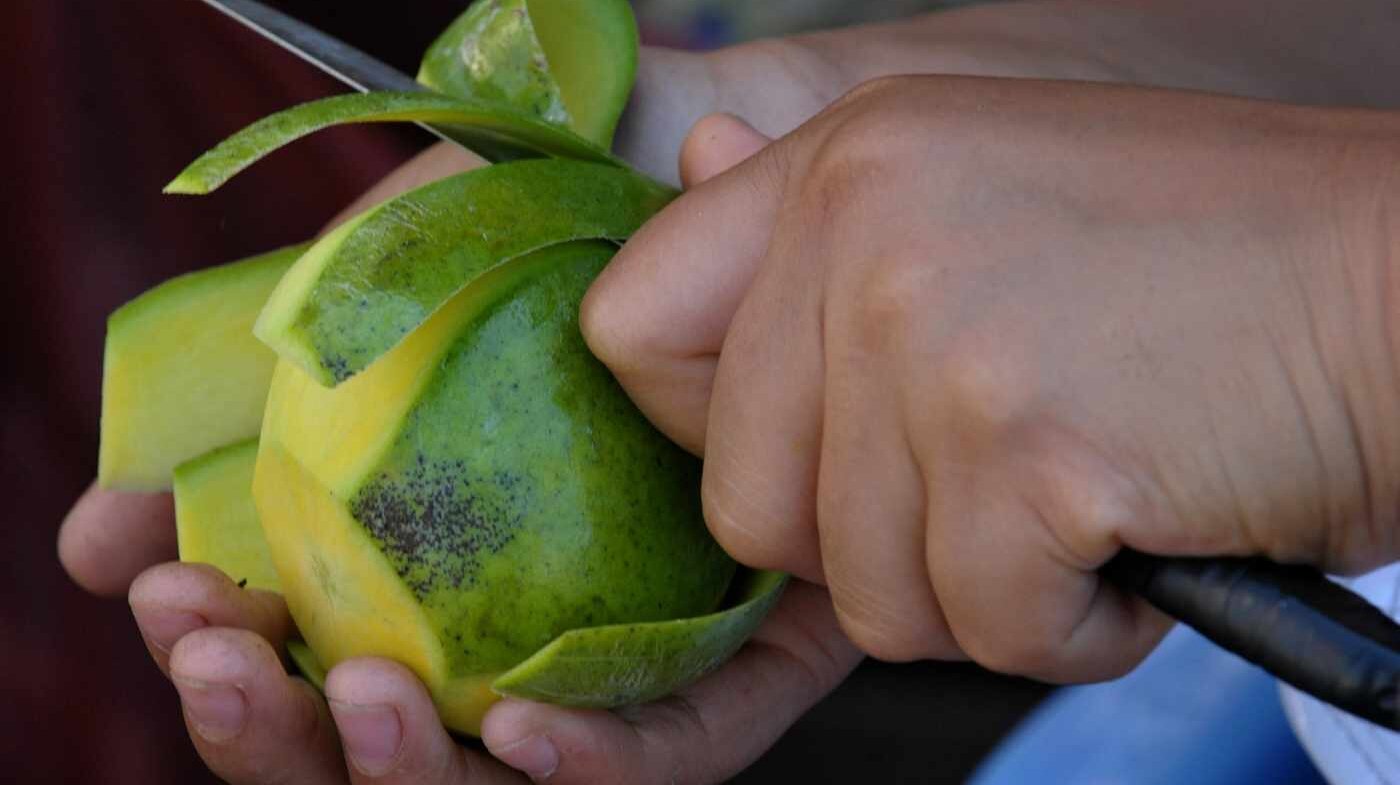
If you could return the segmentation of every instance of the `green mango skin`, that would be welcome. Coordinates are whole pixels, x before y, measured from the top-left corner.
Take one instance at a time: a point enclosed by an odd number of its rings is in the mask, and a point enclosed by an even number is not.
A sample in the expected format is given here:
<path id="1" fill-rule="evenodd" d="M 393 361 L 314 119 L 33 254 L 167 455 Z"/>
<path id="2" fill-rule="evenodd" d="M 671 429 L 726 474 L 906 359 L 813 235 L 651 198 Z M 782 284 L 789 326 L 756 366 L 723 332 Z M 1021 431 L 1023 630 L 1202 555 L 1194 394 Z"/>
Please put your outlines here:
<path id="1" fill-rule="evenodd" d="M 627 167 L 626 163 L 600 146 L 563 127 L 550 124 L 505 105 L 474 101 L 432 93 L 375 92 L 362 94 L 341 95 L 302 104 L 264 118 L 239 131 L 199 157 L 164 188 L 164 193 L 200 195 L 211 193 L 240 172 L 272 152 L 300 138 L 329 127 L 357 122 L 423 122 L 491 162 L 523 158 L 562 157 Z"/>
<path id="2" fill-rule="evenodd" d="M 537 36 L 524 0 L 483 0 L 474 3 L 435 40 L 424 56 L 417 79 L 427 87 L 449 95 L 509 105 L 551 124 L 572 127 L 571 119 Z"/>
<path id="3" fill-rule="evenodd" d="M 551 244 L 580 239 L 625 239 L 673 198 L 675 192 L 626 170 L 599 164 L 555 159 L 498 164 L 456 175 L 410 191 L 367 212 L 307 254 L 299 266 L 324 265 L 310 282 L 294 271 L 278 289 L 256 328 L 257 336 L 323 384 L 332 387 L 359 372 L 401 340 L 458 291 L 499 264 Z"/>
<path id="4" fill-rule="evenodd" d="M 610 708 L 652 701 L 677 692 L 724 664 L 755 631 L 780 598 L 789 578 L 782 573 L 743 571 L 735 577 L 734 598 L 723 611 L 699 617 L 643 624 L 614 625 L 569 631 L 524 662 L 497 678 L 491 685 L 496 692 L 513 697 L 581 708 Z"/>
<path id="5" fill-rule="evenodd" d="M 723 611 L 695 618 L 640 624 L 611 625 L 567 632 L 521 664 L 496 679 L 490 688 L 501 695 L 580 708 L 609 709 L 652 701 L 676 693 L 719 667 L 736 653 L 780 599 L 789 577 L 781 573 L 743 571 L 735 577 L 734 601 Z M 307 680 L 323 692 L 327 671 L 304 641 L 292 640 L 287 643 L 289 658 Z"/>
<path id="6" fill-rule="evenodd" d="M 610 243 L 580 242 L 550 247 L 515 262 L 533 267 L 528 275 L 503 275 L 476 285 L 498 285 L 494 303 L 464 327 L 407 416 L 395 442 L 348 500 L 348 507 L 420 603 L 434 628 L 448 633 L 447 666 L 456 673 L 498 672 L 514 666 L 567 630 L 610 624 L 686 618 L 716 610 L 736 567 L 708 534 L 700 512 L 700 462 L 667 440 L 644 419 L 608 371 L 588 352 L 577 326 L 578 305 L 592 280 L 616 250 Z"/>
<path id="7" fill-rule="evenodd" d="M 430 46 L 421 63 L 418 81 L 434 90 L 459 97 L 504 104 L 553 124 L 565 126 L 604 148 L 609 148 L 635 78 L 639 36 L 630 4 L 624 0 L 478 0 Z"/>

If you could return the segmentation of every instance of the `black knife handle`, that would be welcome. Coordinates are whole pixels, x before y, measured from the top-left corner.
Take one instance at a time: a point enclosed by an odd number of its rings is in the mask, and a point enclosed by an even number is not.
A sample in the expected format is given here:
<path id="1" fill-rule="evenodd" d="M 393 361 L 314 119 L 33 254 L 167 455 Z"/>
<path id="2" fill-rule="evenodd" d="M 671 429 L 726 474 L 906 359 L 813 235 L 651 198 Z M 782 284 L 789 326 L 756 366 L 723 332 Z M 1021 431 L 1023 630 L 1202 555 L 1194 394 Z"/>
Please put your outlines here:
<path id="1" fill-rule="evenodd" d="M 1218 645 L 1259 666 L 1281 680 L 1325 702 L 1390 729 L 1400 731 L 1400 625 L 1370 603 L 1310 567 L 1282 565 L 1256 558 L 1212 558 L 1156 557 L 1125 549 L 1099 571 L 1116 585 L 1139 594 L 1162 611 L 1192 627 Z"/>

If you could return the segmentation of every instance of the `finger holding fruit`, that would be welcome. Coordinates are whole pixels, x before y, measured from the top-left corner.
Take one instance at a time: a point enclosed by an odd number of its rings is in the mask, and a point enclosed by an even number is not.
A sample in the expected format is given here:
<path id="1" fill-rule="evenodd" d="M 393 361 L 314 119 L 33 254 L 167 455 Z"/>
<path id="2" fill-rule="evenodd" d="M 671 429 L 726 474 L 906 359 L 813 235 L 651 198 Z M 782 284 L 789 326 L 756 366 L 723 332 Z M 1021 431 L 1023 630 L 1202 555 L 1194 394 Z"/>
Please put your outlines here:
<path id="1" fill-rule="evenodd" d="M 274 650 L 260 637 L 243 629 L 207 628 L 183 637 L 172 653 L 172 678 L 181 696 L 192 742 L 216 776 L 233 783 L 307 782 L 312 783 L 425 783 L 429 785 L 457 785 L 461 783 L 513 783 L 525 781 L 523 776 L 485 754 L 465 749 L 448 735 L 427 692 L 409 670 L 392 661 L 377 659 L 351 660 L 334 671 L 323 695 L 306 681 L 286 675 Z"/>
<path id="2" fill-rule="evenodd" d="M 289 675 L 277 653 L 286 631 L 259 592 L 249 592 L 207 565 L 167 564 L 143 574 L 132 591 L 132 609 L 158 663 L 171 662 L 169 673 L 181 693 L 193 743 L 217 776 L 235 783 L 274 782 L 291 771 L 307 782 L 412 782 L 439 783 L 515 781 L 495 760 L 458 744 L 444 729 L 427 692 L 415 674 L 389 659 L 359 658 L 346 661 L 324 676 L 325 698 L 301 678 Z M 517 770 L 558 783 L 629 782 L 718 782 L 734 775 L 760 756 L 792 722 L 846 677 L 861 657 L 840 633 L 827 594 L 818 587 L 795 582 L 745 647 L 720 669 L 670 697 L 615 712 L 569 708 L 512 699 L 497 704 L 483 717 L 482 734 L 487 750 Z"/>
<path id="3" fill-rule="evenodd" d="M 825 593 L 810 585 L 793 586 L 744 649 L 722 669 L 669 699 L 628 709 L 623 718 L 609 712 L 572 710 L 524 701 L 510 701 L 486 714 L 482 729 L 488 748 L 516 767 L 555 782 L 668 781 L 681 772 L 681 781 L 719 781 L 736 773 L 762 753 L 786 727 L 845 676 L 860 657 L 839 632 Z M 132 593 L 133 608 L 148 640 L 159 638 L 143 624 L 158 612 L 254 630 L 267 629 L 247 601 L 230 610 L 227 602 L 251 595 L 214 570 L 196 565 L 174 564 L 156 568 L 141 577 Z M 390 763 L 369 763 L 352 749 L 357 741 L 379 751 L 393 746 L 393 738 L 355 736 L 340 729 L 352 777 L 368 781 L 411 781 L 423 771 L 446 771 L 449 778 L 460 774 L 461 764 L 437 766 L 444 754 L 461 757 L 471 765 L 485 766 L 467 751 L 444 752 L 441 728 L 420 725 L 412 732 L 406 719 L 400 729 L 399 751 Z M 366 703 L 339 691 L 371 690 L 400 717 L 412 715 L 424 689 L 402 669 L 382 660 L 357 659 L 331 670 L 325 686 L 335 709 L 337 700 L 357 705 Z M 216 771 L 234 781 L 258 781 L 235 778 L 229 762 L 263 759 L 335 771 L 340 764 L 306 746 L 285 740 L 280 744 L 255 736 L 226 740 L 217 755 L 206 738 L 196 741 Z M 277 664 L 258 654 L 262 648 L 253 638 L 220 636 L 214 640 L 225 648 L 238 649 L 237 659 L 265 666 L 247 677 L 266 685 L 254 694 L 284 704 L 300 693 Z M 700 157 L 687 162 L 688 175 L 698 182 L 753 152 L 748 139 L 714 136 Z M 240 450 L 224 451 L 226 458 L 240 459 Z M 195 463 L 216 467 L 218 456 Z M 199 471 L 184 474 L 186 481 L 199 479 Z M 415 741 L 414 732 L 430 737 Z M 764 707 L 757 720 L 753 708 Z"/>

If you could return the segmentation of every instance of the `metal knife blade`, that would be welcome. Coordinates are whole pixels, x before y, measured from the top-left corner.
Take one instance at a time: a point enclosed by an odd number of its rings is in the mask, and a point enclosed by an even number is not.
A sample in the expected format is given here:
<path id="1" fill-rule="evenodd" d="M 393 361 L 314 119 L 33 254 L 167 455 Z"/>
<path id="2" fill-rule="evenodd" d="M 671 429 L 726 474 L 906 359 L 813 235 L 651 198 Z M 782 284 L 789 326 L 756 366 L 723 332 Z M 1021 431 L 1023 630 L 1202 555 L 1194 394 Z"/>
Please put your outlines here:
<path id="1" fill-rule="evenodd" d="M 427 89 L 410 76 L 356 48 L 284 13 L 254 0 L 202 0 L 206 4 L 240 23 L 330 76 L 360 92 L 382 91 L 419 92 Z M 460 144 L 449 135 L 426 123 L 414 123 L 441 140 Z"/>
<path id="2" fill-rule="evenodd" d="M 254 0 L 202 0 L 207 4 L 251 29 L 334 78 L 359 91 L 424 91 L 424 87 L 409 76 L 376 58 L 279 11 Z"/>

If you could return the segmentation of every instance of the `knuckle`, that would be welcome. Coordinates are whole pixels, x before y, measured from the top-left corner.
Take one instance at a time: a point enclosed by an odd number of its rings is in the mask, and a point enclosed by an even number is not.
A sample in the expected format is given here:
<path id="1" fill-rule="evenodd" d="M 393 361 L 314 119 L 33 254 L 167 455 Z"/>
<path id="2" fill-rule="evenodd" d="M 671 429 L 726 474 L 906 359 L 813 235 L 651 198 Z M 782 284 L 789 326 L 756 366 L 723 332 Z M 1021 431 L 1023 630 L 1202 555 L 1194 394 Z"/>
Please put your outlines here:
<path id="1" fill-rule="evenodd" d="M 806 493 L 793 491 L 794 480 L 781 479 L 784 467 L 771 465 L 761 452 L 756 455 L 746 434 L 735 434 L 739 426 L 734 423 L 715 424 L 712 420 L 706 444 L 700 492 L 703 516 L 712 534 L 723 549 L 738 561 L 750 567 L 800 573 L 804 567 L 804 550 L 814 542 L 811 525 L 815 520 L 816 492 Z"/>
<path id="2" fill-rule="evenodd" d="M 604 275 L 599 278 L 589 290 L 580 305 L 579 316 L 579 328 L 590 351 L 602 362 L 610 368 L 620 368 L 628 366 L 640 352 L 642 342 L 626 329 L 625 310 L 614 307 L 618 300 L 609 276 Z"/>
<path id="3" fill-rule="evenodd" d="M 720 546 L 736 560 L 751 567 L 766 569 L 781 569 L 780 549 L 776 548 L 762 532 L 767 528 L 755 525 L 758 511 L 747 495 L 725 471 L 712 471 L 707 462 L 702 483 L 702 513 L 710 532 Z"/>
<path id="4" fill-rule="evenodd" d="M 919 127 L 937 122 L 942 112 L 930 110 L 922 95 L 911 92 L 911 86 L 919 80 L 904 76 L 885 76 L 861 83 L 831 104 L 822 114 L 827 129 L 821 146 L 865 162 L 887 161 L 891 168 L 901 164 L 906 171 L 911 156 L 927 156 L 929 142 L 928 134 Z M 952 123 L 938 123 L 940 132 Z"/>
<path id="5" fill-rule="evenodd" d="M 929 652 L 926 642 L 913 633 L 914 625 L 895 621 L 882 614 L 870 614 L 850 607 L 850 602 L 837 599 L 834 593 L 833 599 L 839 624 L 847 638 L 859 649 L 875 659 L 887 662 L 911 662 L 928 656 Z"/>
<path id="6" fill-rule="evenodd" d="M 884 194 L 884 185 L 895 176 L 898 159 L 890 144 L 897 135 L 892 123 L 882 111 L 868 114 L 839 115 L 825 135 L 813 148 L 802 184 L 801 203 L 807 213 L 831 234 L 839 230 L 831 224 L 857 214 Z"/>
<path id="7" fill-rule="evenodd" d="M 1058 562 L 1083 570 L 1092 570 L 1102 563 L 1132 531 L 1164 521 L 1161 505 L 1153 504 L 1154 493 L 1140 480 L 1124 468 L 1127 461 L 1110 457 L 1080 433 L 1043 421 L 1020 429 L 1010 440 L 1009 450 L 1021 468 L 1014 480 L 1028 493 L 1036 520 L 1047 530 L 1049 546 Z"/>
<path id="8" fill-rule="evenodd" d="M 910 80 L 906 77 L 896 76 L 881 76 L 863 82 L 852 88 L 830 105 L 829 111 L 862 111 L 877 107 L 882 107 L 891 102 Z"/>
<path id="9" fill-rule="evenodd" d="M 1009 351 L 999 337 L 991 333 L 970 330 L 952 338 L 937 362 L 937 382 L 942 391 L 941 400 L 951 422 L 959 423 L 961 428 L 993 433 L 1010 431 L 1026 419 L 1034 398 L 1034 378 L 1030 369 Z"/>
<path id="10" fill-rule="evenodd" d="M 803 196 L 809 209 L 818 210 L 820 215 L 838 218 L 846 214 L 840 209 L 878 204 L 877 200 L 886 196 L 891 182 L 908 173 L 908 160 L 921 156 L 924 143 L 911 129 L 910 119 L 902 101 L 888 99 L 890 81 L 879 80 L 861 85 L 824 112 L 823 122 L 812 125 L 810 145 L 804 161 Z"/>
<path id="11" fill-rule="evenodd" d="M 890 662 L 907 662 L 919 659 L 944 656 L 953 651 L 941 615 L 935 607 L 931 614 L 919 601 L 918 592 L 926 590 L 921 587 L 892 586 L 873 588 L 874 580 L 869 574 L 857 574 L 842 568 L 843 562 L 833 562 L 827 576 L 831 600 L 838 622 L 846 636 L 858 649 L 877 659 Z"/>
<path id="12" fill-rule="evenodd" d="M 858 285 L 852 287 L 854 335 L 862 352 L 883 354 L 899 350 L 901 340 L 916 331 L 916 322 L 928 309 L 930 268 L 904 253 L 871 259 Z"/>

